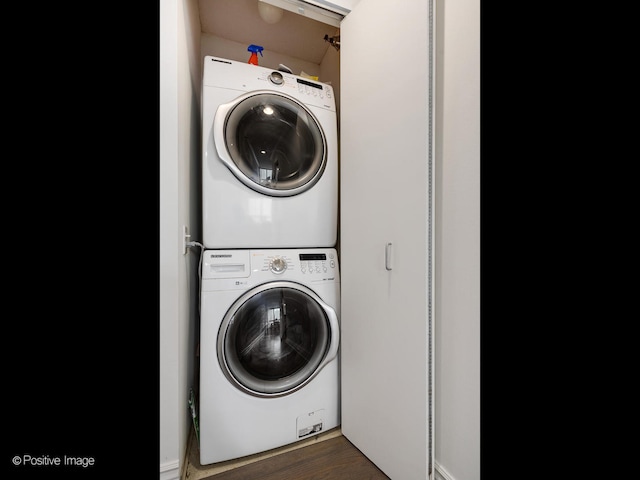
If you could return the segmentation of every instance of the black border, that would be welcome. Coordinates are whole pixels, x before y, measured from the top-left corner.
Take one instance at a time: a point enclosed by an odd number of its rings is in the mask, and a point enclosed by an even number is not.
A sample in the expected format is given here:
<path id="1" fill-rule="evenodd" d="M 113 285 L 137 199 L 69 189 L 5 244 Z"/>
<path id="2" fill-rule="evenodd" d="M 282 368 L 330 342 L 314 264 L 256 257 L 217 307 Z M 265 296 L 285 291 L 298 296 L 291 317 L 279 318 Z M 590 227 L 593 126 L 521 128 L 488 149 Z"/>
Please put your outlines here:
<path id="1" fill-rule="evenodd" d="M 159 222 L 159 8 L 145 4 L 144 9 L 101 9 L 66 12 L 59 5 L 39 6 L 35 18 L 32 12 L 16 12 L 17 18 L 29 18 L 29 32 L 38 32 L 38 42 L 27 50 L 11 49 L 11 87 L 4 91 L 14 98 L 4 113 L 11 126 L 6 130 L 5 148 L 14 154 L 6 157 L 4 219 L 11 233 L 5 236 L 5 310 L 4 389 L 5 426 L 2 468 L 4 478 L 49 477 L 57 472 L 68 478 L 99 475 L 112 478 L 158 476 L 159 400 L 158 226 Z M 13 458 L 27 455 L 41 459 L 67 456 L 94 458 L 95 464 L 88 467 L 14 466 Z"/>

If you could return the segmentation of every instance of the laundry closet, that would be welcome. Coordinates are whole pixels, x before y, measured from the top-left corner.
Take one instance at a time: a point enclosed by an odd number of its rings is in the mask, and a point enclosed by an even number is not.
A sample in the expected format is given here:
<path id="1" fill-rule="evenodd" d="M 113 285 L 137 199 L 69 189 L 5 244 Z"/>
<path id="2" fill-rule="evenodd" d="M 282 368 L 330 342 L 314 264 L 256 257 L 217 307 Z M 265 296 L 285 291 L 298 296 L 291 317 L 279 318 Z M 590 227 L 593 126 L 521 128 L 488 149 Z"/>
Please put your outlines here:
<path id="1" fill-rule="evenodd" d="M 201 59 L 207 55 L 246 62 L 251 54 L 247 49 L 248 43 L 264 45 L 263 57 L 257 57 L 260 65 L 277 70 L 282 63 L 296 74 L 329 83 L 335 92 L 339 112 L 340 161 L 340 198 L 339 240 L 335 244 L 340 256 L 342 300 L 341 302 L 341 432 L 391 478 L 424 479 L 433 470 L 433 370 L 432 371 L 433 283 L 433 130 L 432 130 L 433 30 L 430 28 L 431 4 L 428 0 L 414 2 L 411 10 L 398 9 L 396 3 L 382 0 L 348 2 L 353 9 L 338 26 L 312 21 L 307 31 L 298 36 L 293 32 L 289 40 L 292 44 L 317 43 L 319 39 L 327 52 L 317 65 L 269 49 L 269 38 L 255 38 L 254 18 L 226 20 L 222 14 L 209 16 L 218 2 L 222 10 L 239 6 L 237 2 L 198 0 L 202 25 L 211 20 L 218 23 L 220 29 L 233 26 L 236 35 L 246 28 L 252 33 L 244 44 L 204 33 L 201 39 Z M 408 52 L 394 44 L 392 37 L 383 34 L 395 25 L 402 25 L 402 30 L 421 53 Z M 315 25 L 325 32 L 326 39 L 316 32 L 315 43 L 308 36 Z M 285 15 L 305 15 L 314 6 L 300 7 L 300 13 L 286 11 Z"/>
<path id="2" fill-rule="evenodd" d="M 343 434 L 391 478 L 427 478 L 434 470 L 434 372 L 433 368 L 434 308 L 434 227 L 435 169 L 434 118 L 435 59 L 434 2 L 426 0 L 411 1 L 411 8 L 399 8 L 398 3 L 385 0 L 342 2 L 335 0 L 334 5 L 346 4 L 349 11 L 339 25 L 323 24 L 322 31 L 327 36 L 325 56 L 316 64 L 270 49 L 268 42 L 256 37 L 241 43 L 201 32 L 198 55 L 188 49 L 200 65 L 206 55 L 247 62 L 249 43 L 265 44 L 259 65 L 275 69 L 282 63 L 294 72 L 331 84 L 335 92 L 339 131 L 339 226 L 336 247 L 340 258 L 341 280 L 341 429 Z M 197 98 L 202 72 L 192 68 L 191 81 Z M 197 240 L 201 231 L 197 225 L 189 225 L 190 239 Z M 206 2 L 232 4 L 238 1 L 193 0 L 199 9 Z M 229 27 L 235 29 L 251 28 L 248 20 Z M 200 215 L 198 202 L 191 201 L 191 210 Z M 199 32 L 186 32 L 192 41 Z M 191 178 L 191 190 L 200 188 Z M 290 42 L 304 43 L 294 36 Z"/>

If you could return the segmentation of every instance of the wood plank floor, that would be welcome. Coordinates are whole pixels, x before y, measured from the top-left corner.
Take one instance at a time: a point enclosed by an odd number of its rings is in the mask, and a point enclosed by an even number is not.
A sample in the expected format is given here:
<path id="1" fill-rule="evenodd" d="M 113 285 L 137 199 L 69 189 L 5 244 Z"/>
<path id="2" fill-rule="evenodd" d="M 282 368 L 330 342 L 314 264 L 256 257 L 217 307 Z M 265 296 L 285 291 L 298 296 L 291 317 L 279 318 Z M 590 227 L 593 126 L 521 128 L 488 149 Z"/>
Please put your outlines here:
<path id="1" fill-rule="evenodd" d="M 341 480 L 388 480 L 390 479 L 342 435 L 309 446 L 276 455 L 247 465 L 206 477 L 202 480 Z"/>

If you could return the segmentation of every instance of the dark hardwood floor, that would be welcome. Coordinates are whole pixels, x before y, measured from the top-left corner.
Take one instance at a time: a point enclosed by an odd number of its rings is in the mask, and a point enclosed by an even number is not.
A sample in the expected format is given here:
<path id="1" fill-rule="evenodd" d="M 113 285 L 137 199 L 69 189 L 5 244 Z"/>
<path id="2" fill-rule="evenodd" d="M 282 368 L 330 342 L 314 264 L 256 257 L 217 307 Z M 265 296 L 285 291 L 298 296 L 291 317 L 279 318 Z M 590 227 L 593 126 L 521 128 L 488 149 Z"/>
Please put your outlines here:
<path id="1" fill-rule="evenodd" d="M 339 436 L 291 451 L 287 452 L 230 470 L 206 477 L 202 480 L 330 480 L 389 480 L 389 478 L 343 436 Z"/>

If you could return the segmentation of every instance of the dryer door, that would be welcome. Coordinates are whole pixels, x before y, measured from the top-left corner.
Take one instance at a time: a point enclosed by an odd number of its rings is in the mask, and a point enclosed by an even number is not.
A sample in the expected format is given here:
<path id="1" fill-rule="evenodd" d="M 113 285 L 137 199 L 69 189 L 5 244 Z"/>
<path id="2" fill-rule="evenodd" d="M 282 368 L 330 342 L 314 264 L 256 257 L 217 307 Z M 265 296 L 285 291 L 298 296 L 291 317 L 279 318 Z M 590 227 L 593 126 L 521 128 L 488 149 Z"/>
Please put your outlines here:
<path id="1" fill-rule="evenodd" d="M 213 133 L 218 156 L 241 182 L 256 191 L 271 196 L 292 196 L 310 189 L 321 177 L 327 162 L 326 138 L 318 120 L 308 108 L 290 96 L 270 91 L 257 91 L 246 94 L 227 104 L 220 105 L 215 113 Z"/>
<path id="2" fill-rule="evenodd" d="M 336 311 L 326 304 L 311 290 L 297 283 L 283 281 L 264 284 L 247 292 L 233 304 L 223 319 L 218 335 L 217 348 L 219 363 L 224 374 L 237 388 L 252 395 L 264 397 L 281 396 L 294 392 L 306 384 L 329 362 L 336 356 L 339 343 L 339 329 Z"/>

